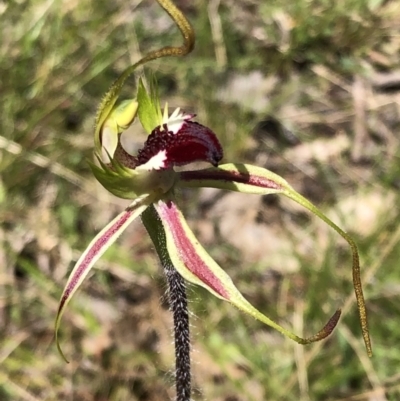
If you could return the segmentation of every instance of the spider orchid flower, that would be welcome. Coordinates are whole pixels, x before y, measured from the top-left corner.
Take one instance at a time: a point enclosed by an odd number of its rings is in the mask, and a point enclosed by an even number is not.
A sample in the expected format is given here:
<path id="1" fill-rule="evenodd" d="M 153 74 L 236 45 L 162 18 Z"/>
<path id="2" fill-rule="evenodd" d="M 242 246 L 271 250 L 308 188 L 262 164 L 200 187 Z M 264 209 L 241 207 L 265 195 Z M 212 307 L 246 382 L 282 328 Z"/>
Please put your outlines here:
<path id="1" fill-rule="evenodd" d="M 323 220 L 337 232 L 349 243 L 353 256 L 353 278 L 364 338 L 369 354 L 371 349 L 368 333 L 365 307 L 361 284 L 357 248 L 350 237 L 307 200 L 298 193 L 281 177 L 266 169 L 250 165 L 231 163 L 219 165 L 223 157 L 223 150 L 215 134 L 209 129 L 193 120 L 194 115 L 182 113 L 178 108 L 169 117 L 167 104 L 161 112 L 155 85 L 151 86 L 149 94 L 140 80 L 136 99 L 126 101 L 117 106 L 112 105 L 97 118 L 95 134 L 95 151 L 99 164 L 91 164 L 92 171 L 97 179 L 105 188 L 118 197 L 129 199 L 133 202 L 103 229 L 91 242 L 74 267 L 62 293 L 55 326 L 58 349 L 63 356 L 57 337 L 60 320 L 70 300 L 95 263 L 131 223 L 140 215 L 161 259 L 166 258 L 185 280 L 203 287 L 217 297 L 229 302 L 241 310 L 275 329 L 300 344 L 306 344 L 321 340 L 330 334 L 339 320 L 340 310 L 336 311 L 325 326 L 317 333 L 307 338 L 301 338 L 269 318 L 249 303 L 238 290 L 228 275 L 212 258 L 198 241 L 186 222 L 175 200 L 175 189 L 211 187 L 251 194 L 283 194 L 306 208 Z M 128 128 L 137 116 L 149 136 L 135 157 L 126 152 L 120 141 L 122 132 Z M 213 167 L 199 170 L 175 171 L 174 167 L 188 164 L 195 161 L 209 162 Z"/>

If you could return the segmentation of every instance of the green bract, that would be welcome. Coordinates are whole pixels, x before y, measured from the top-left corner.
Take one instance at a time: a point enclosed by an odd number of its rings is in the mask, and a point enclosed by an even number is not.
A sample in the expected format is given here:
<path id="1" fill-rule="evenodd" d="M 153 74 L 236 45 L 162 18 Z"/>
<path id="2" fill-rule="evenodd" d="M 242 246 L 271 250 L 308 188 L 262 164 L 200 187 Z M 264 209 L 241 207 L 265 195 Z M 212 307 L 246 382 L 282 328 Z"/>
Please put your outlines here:
<path id="1" fill-rule="evenodd" d="M 146 132 L 149 134 L 151 133 L 155 126 L 162 125 L 163 120 L 159 101 L 157 88 L 155 80 L 151 80 L 151 85 L 150 94 L 147 92 L 142 79 L 140 79 L 139 82 L 138 92 L 137 96 L 139 104 L 138 114 L 141 123 Z"/>

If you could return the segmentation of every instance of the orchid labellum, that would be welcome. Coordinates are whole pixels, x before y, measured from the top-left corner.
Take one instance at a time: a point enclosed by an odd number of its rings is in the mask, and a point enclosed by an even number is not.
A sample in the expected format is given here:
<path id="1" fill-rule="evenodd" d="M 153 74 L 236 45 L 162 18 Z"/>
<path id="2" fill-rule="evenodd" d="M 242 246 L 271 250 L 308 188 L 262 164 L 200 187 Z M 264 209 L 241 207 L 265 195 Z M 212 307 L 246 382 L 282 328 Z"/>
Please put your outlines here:
<path id="1" fill-rule="evenodd" d="M 301 344 L 306 344 L 321 340 L 330 334 L 339 320 L 340 310 L 336 311 L 325 326 L 317 333 L 307 338 L 302 338 L 270 319 L 247 301 L 236 287 L 229 276 L 213 259 L 201 245 L 188 225 L 176 202 L 175 193 L 176 189 L 210 187 L 256 195 L 281 194 L 302 205 L 324 221 L 345 239 L 350 246 L 353 258 L 353 279 L 365 344 L 371 356 L 371 346 L 368 331 L 365 305 L 360 278 L 359 258 L 356 246 L 352 239 L 312 204 L 297 192 L 281 177 L 266 169 L 246 164 L 232 163 L 219 164 L 223 158 L 223 150 L 215 132 L 195 121 L 195 115 L 183 113 L 179 108 L 169 115 L 167 105 L 161 110 L 155 83 L 147 90 L 140 79 L 136 98 L 125 101 L 116 106 L 117 97 L 126 78 L 139 65 L 152 59 L 169 55 L 181 55 L 189 52 L 193 46 L 193 31 L 184 16 L 169 1 L 163 0 L 159 3 L 167 10 L 177 24 L 184 36 L 184 45 L 180 48 L 165 48 L 149 54 L 125 72 L 114 84 L 103 100 L 97 116 L 94 141 L 97 164 L 90 165 L 97 180 L 115 196 L 131 200 L 131 204 L 102 230 L 89 245 L 72 270 L 61 297 L 56 322 L 56 339 L 61 318 L 69 302 L 95 263 L 123 232 L 131 222 L 140 216 L 154 244 L 168 278 L 175 277 L 170 281 L 171 303 L 174 310 L 174 297 L 177 293 L 171 286 L 185 288 L 182 279 L 206 288 L 209 292 Z M 121 145 L 121 135 L 137 117 L 149 137 L 135 156 L 130 154 Z M 175 171 L 174 167 L 187 165 L 196 161 L 208 162 L 212 167 L 199 170 Z M 180 316 L 188 311 L 184 310 L 174 316 L 175 326 L 180 324 Z M 186 392 L 179 400 L 189 399 L 191 395 Z M 187 363 L 179 366 L 184 370 L 189 368 Z M 178 345 L 176 349 L 178 359 L 180 350 Z M 179 367 L 177 361 L 177 381 Z M 190 374 L 185 380 L 190 381 Z"/>

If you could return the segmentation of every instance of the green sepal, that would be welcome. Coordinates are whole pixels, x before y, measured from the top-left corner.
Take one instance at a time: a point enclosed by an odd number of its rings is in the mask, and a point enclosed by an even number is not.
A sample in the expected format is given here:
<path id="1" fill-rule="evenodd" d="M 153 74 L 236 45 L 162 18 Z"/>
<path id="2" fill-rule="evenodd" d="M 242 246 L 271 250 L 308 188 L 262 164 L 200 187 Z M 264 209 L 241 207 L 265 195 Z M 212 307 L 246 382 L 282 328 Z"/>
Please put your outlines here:
<path id="1" fill-rule="evenodd" d="M 167 200 L 163 198 L 149 207 L 142 215 L 142 220 L 153 242 L 163 264 L 168 264 L 173 266 L 183 278 L 192 283 L 202 286 L 219 298 L 229 302 L 236 307 L 254 318 L 259 320 L 300 344 L 307 344 L 324 339 L 332 332 L 340 317 L 340 310 L 336 311 L 326 325 L 316 334 L 307 338 L 302 338 L 284 328 L 251 305 L 242 295 L 236 287 L 229 276 L 210 256 L 197 240 L 180 211 L 172 200 Z"/>

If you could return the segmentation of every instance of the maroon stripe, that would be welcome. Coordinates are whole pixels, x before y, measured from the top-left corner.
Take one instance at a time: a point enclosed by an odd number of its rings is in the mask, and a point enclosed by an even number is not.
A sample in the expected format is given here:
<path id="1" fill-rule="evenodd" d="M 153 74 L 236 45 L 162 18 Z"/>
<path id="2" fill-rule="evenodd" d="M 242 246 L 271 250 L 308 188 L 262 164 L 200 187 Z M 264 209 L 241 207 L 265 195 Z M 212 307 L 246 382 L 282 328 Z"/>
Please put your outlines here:
<path id="1" fill-rule="evenodd" d="M 247 184 L 258 187 L 271 189 L 282 190 L 283 186 L 272 180 L 267 178 L 248 173 L 244 173 L 236 171 L 231 171 L 219 170 L 208 170 L 186 171 L 180 173 L 181 180 L 185 181 L 198 180 L 207 180 L 222 181 Z"/>
<path id="2" fill-rule="evenodd" d="M 168 228 L 172 234 L 174 242 L 180 257 L 187 269 L 217 293 L 226 299 L 229 299 L 229 295 L 220 279 L 214 274 L 198 254 L 192 243 L 188 238 L 181 224 L 178 210 L 175 204 L 170 201 L 166 203 L 158 203 L 157 207 L 160 212 L 163 221 L 168 224 Z"/>
<path id="3" fill-rule="evenodd" d="M 99 253 L 104 246 L 114 234 L 118 231 L 134 212 L 135 208 L 128 208 L 122 216 L 91 246 L 90 250 L 85 257 L 81 263 L 77 271 L 75 272 L 72 280 L 69 284 L 64 293 L 60 302 L 58 311 L 60 311 L 70 295 L 80 278 L 87 268 L 92 259 Z"/>

